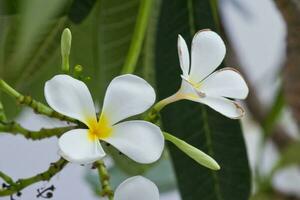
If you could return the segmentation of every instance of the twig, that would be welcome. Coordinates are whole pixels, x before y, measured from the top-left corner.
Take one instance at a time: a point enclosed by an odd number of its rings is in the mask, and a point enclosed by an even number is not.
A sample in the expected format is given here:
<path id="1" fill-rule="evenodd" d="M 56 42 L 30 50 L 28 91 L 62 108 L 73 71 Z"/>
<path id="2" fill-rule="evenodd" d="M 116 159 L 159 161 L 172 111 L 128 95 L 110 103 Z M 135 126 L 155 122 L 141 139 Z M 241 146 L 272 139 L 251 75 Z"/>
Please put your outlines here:
<path id="1" fill-rule="evenodd" d="M 13 184 L 13 182 L 12 178 L 0 171 L 0 178 L 4 180 L 5 182 L 9 184 Z"/>
<path id="2" fill-rule="evenodd" d="M 35 140 L 40 140 L 46 138 L 52 137 L 54 136 L 59 137 L 64 133 L 75 128 L 76 128 L 76 126 L 60 127 L 56 128 L 52 128 L 46 129 L 48 128 L 43 128 L 38 131 L 32 131 L 25 128 L 16 122 L 5 123 L 0 121 L 0 135 L 1 133 L 1 132 L 5 132 L 10 133 L 14 135 L 23 135 L 25 138 Z"/>
<path id="3" fill-rule="evenodd" d="M 109 180 L 110 179 L 109 174 L 105 165 L 103 161 L 101 160 L 98 161 L 94 163 L 94 168 L 97 168 L 101 185 L 102 185 L 102 191 L 101 195 L 104 197 L 105 196 L 107 196 L 109 200 L 113 200 L 114 193 L 110 185 Z"/>
<path id="4" fill-rule="evenodd" d="M 49 181 L 50 179 L 64 168 L 68 162 L 62 158 L 60 158 L 57 162 L 53 163 L 51 163 L 51 166 L 45 171 L 29 178 L 24 179 L 20 179 L 13 183 L 12 178 L 11 178 L 7 175 L 6 175 L 2 172 L 0 173 L 1 175 L 0 177 L 4 180 L 10 185 L 3 189 L 0 189 L 0 196 L 7 196 L 12 195 L 33 184 L 42 181 Z"/>
<path id="5" fill-rule="evenodd" d="M 25 96 L 21 94 L 6 83 L 4 80 L 0 79 L 0 89 L 7 94 L 16 99 L 17 102 L 22 105 L 26 105 L 30 107 L 37 113 L 45 115 L 49 117 L 56 118 L 65 121 L 67 121 L 75 123 L 77 122 L 77 120 L 70 118 L 59 113 L 55 111 L 49 107 L 44 104 L 33 99 L 29 96 Z"/>

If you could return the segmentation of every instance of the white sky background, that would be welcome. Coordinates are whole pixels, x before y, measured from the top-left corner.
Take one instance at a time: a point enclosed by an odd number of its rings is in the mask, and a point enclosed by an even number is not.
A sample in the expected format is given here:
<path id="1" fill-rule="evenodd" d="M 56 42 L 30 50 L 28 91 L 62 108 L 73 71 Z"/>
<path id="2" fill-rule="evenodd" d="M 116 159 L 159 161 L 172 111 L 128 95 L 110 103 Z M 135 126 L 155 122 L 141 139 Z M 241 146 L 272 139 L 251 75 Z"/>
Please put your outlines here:
<path id="1" fill-rule="evenodd" d="M 284 55 L 285 47 L 284 48 L 285 27 L 284 23 L 271 0 L 220 0 L 221 15 L 227 31 L 241 61 L 245 70 L 256 88 L 259 92 L 260 97 L 266 104 L 272 101 L 272 96 L 277 87 L 275 83 L 279 80 L 276 74 L 279 70 L 281 59 Z M 57 149 L 57 139 L 53 138 L 35 142 L 29 141 L 20 136 L 0 135 L 0 169 L 16 178 L 31 176 L 46 169 L 50 162 L 58 160 Z M 100 198 L 94 196 L 88 185 L 84 180 L 85 168 L 77 165 L 69 165 L 66 169 L 52 180 L 51 183 L 39 184 L 34 185 L 23 191 L 23 196 L 19 199 L 26 200 L 33 200 L 34 191 L 42 186 L 49 186 L 53 183 L 57 188 L 54 194 L 53 200 L 72 199 L 86 199 L 95 200 Z M 252 166 L 256 158 L 255 150 L 259 141 L 259 129 L 253 123 L 246 123 L 246 128 L 250 133 L 246 132 L 246 138 L 250 159 Z M 281 188 L 288 190 L 297 183 L 299 183 L 295 177 L 295 169 L 291 169 L 292 173 L 284 174 L 275 180 L 275 185 Z M 58 123 L 36 117 L 29 118 L 21 115 L 20 120 L 26 127 L 38 129 L 42 125 L 54 125 Z M 162 200 L 179 200 L 178 194 L 175 191 L 167 194 L 162 195 Z M 294 177 L 292 184 L 289 188 L 288 184 L 281 184 L 290 179 Z M 8 200 L 10 198 L 0 198 L 4 200 Z M 276 154 L 275 151 L 269 154 Z M 233 4 L 234 1 L 239 4 Z"/>

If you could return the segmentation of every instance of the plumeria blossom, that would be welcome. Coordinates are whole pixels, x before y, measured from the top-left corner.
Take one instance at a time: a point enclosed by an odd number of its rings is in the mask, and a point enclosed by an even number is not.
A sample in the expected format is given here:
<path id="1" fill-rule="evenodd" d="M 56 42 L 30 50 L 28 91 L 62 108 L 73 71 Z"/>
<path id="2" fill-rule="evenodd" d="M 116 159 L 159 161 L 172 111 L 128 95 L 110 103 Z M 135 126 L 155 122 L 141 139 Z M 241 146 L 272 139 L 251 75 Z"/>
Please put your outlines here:
<path id="1" fill-rule="evenodd" d="M 157 160 L 161 156 L 164 146 L 164 139 L 161 131 L 159 127 L 151 123 L 142 120 L 122 121 L 127 118 L 142 113 L 152 106 L 155 101 L 155 93 L 153 89 L 145 80 L 134 75 L 127 74 L 114 78 L 109 85 L 106 92 L 103 105 L 99 119 L 97 117 L 92 97 L 87 87 L 83 82 L 66 75 L 57 75 L 45 83 L 45 97 L 48 103 L 54 110 L 67 116 L 78 120 L 85 124 L 87 128 L 74 129 L 63 134 L 59 139 L 60 154 L 68 161 L 84 164 L 85 163 L 91 163 L 102 158 L 105 154 L 99 140 L 105 141 L 113 146 L 133 160 L 140 163 L 151 163 Z"/>
<path id="2" fill-rule="evenodd" d="M 190 62 L 190 57 L 187 45 L 184 39 L 179 34 L 178 39 L 178 51 L 181 70 L 182 68 L 182 82 L 180 90 L 175 94 L 176 98 L 186 99 L 205 104 L 213 109 L 230 118 L 239 118 L 243 116 L 244 112 L 243 108 L 236 102 L 230 99 L 245 99 L 247 96 L 249 91 L 246 83 L 238 71 L 232 68 L 224 68 L 213 72 L 222 62 L 225 56 L 226 50 L 224 42 L 218 34 L 210 30 L 203 30 L 196 33 L 192 41 L 191 52 L 191 65 Z"/>
<path id="3" fill-rule="evenodd" d="M 114 200 L 159 200 L 159 191 L 156 185 L 151 181 L 141 176 L 137 176 L 129 178 L 120 184 L 115 191 Z"/>

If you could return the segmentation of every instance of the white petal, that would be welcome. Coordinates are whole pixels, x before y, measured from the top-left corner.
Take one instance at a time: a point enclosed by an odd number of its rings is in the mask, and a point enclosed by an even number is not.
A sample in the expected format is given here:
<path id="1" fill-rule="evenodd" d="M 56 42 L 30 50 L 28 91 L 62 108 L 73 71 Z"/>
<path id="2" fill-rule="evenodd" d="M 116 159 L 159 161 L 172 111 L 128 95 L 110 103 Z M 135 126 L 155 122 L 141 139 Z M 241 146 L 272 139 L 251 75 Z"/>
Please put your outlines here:
<path id="1" fill-rule="evenodd" d="M 98 140 L 92 140 L 88 135 L 88 130 L 86 129 L 75 129 L 70 131 L 69 131 L 62 135 L 59 139 L 59 143 L 60 153 L 62 157 L 71 162 L 83 164 L 91 163 L 100 159 L 104 157 L 105 153 L 102 148 Z"/>
<path id="2" fill-rule="evenodd" d="M 219 97 L 209 96 L 201 91 L 197 91 L 189 82 L 184 79 L 183 78 L 181 87 L 178 92 L 177 96 L 182 99 L 185 99 L 205 104 L 224 115 L 230 118 L 236 119 L 240 118 L 244 115 L 244 111 L 242 107 L 236 102 L 227 99 L 223 97 Z"/>
<path id="3" fill-rule="evenodd" d="M 189 72 L 190 62 L 189 53 L 187 45 L 185 41 L 180 34 L 179 36 L 178 34 L 178 53 L 180 64 L 180 66 L 182 70 L 184 76 L 187 77 L 188 77 Z"/>
<path id="4" fill-rule="evenodd" d="M 128 74 L 126 75 L 118 76 L 112 80 L 107 89 L 104 101 L 102 112 L 111 124 L 114 124 L 124 119 L 141 113 L 145 111 L 152 106 L 155 101 L 155 93 L 153 88 L 143 79 L 137 76 Z"/>
<path id="5" fill-rule="evenodd" d="M 247 97 L 249 90 L 247 85 L 240 73 L 239 73 L 235 70 L 231 68 L 225 68 L 220 70 L 219 70 L 212 74 L 204 80 L 201 86 L 200 90 L 209 96 L 220 96 L 239 99 L 244 99 Z"/>
<path id="6" fill-rule="evenodd" d="M 223 41 L 220 36 L 216 33 L 212 31 L 208 30 L 203 30 L 196 33 L 194 37 L 192 42 L 191 55 L 191 64 L 190 79 L 194 82 L 199 82 L 213 72 L 221 63 L 224 58 L 226 51 L 225 45 Z"/>
<path id="7" fill-rule="evenodd" d="M 44 90 L 46 100 L 51 107 L 56 111 L 67 116 L 74 118 L 86 124 L 88 120 L 92 120 L 96 119 L 96 114 L 94 104 L 90 93 L 87 87 L 83 82 L 73 78 L 67 75 L 56 75 L 50 80 L 46 82 Z"/>
<path id="8" fill-rule="evenodd" d="M 156 161 L 160 158 L 163 151 L 164 145 L 164 138 L 161 131 L 159 127 L 149 122 L 138 120 L 133 121 L 129 121 L 120 123 L 114 126 L 111 137 L 104 139 L 103 140 L 109 143 L 133 160 L 140 163 L 151 163 Z"/>
<path id="9" fill-rule="evenodd" d="M 233 119 L 237 119 L 241 118 L 244 114 L 244 110 L 243 109 L 238 103 L 227 99 L 222 97 L 215 97 L 207 96 L 203 98 L 199 98 L 198 100 L 193 99 L 193 100 L 207 105 L 218 112 L 228 117 Z"/>
<path id="10" fill-rule="evenodd" d="M 156 185 L 151 181 L 141 176 L 136 176 L 127 179 L 119 185 L 115 192 L 114 200 L 159 200 L 159 191 Z"/>

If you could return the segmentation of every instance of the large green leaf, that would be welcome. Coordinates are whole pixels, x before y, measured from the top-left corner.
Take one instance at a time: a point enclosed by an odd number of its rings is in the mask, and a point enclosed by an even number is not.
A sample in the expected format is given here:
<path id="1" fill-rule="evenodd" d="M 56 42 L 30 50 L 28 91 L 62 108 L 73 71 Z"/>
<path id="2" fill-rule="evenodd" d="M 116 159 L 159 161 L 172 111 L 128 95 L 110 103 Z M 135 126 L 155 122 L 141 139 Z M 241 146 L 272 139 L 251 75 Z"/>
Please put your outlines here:
<path id="1" fill-rule="evenodd" d="M 92 78 L 91 86 L 94 94 L 98 99 L 102 100 L 106 87 L 113 77 L 119 75 L 124 64 L 131 42 L 139 7 L 139 1 L 137 0 L 124 1 L 120 0 L 111 1 L 107 0 L 101 0 L 96 3 L 90 16 L 80 25 L 74 25 L 70 28 L 73 34 L 73 41 L 71 55 L 71 61 L 74 65 L 75 62 L 83 65 L 87 72 Z"/>
<path id="2" fill-rule="evenodd" d="M 249 198 L 250 188 L 250 175 L 245 145 L 239 121 L 226 118 L 207 107 L 192 102 L 182 101 L 168 106 L 162 113 L 162 118 L 164 129 L 207 153 L 217 160 L 221 167 L 221 171 L 212 171 L 199 165 L 176 148 L 172 144 L 168 145 L 177 176 L 178 184 L 183 200 L 193 200 L 197 199 L 214 200 L 245 200 Z M 189 44 L 195 31 L 205 28 L 216 30 L 215 22 L 217 15 L 214 1 L 204 0 L 164 0 L 162 4 L 157 33 L 156 50 L 156 69 L 158 93 L 160 98 L 164 98 L 174 93 L 180 86 L 181 81 L 180 74 L 180 70 L 177 53 L 177 35 L 182 34 Z"/>
<path id="3" fill-rule="evenodd" d="M 60 36 L 61 32 L 67 23 L 67 18 L 63 17 L 70 1 L 71 0 L 38 1 L 40 0 L 26 0 L 24 1 L 18 1 L 18 6 L 19 11 L 16 15 L 4 16 L 0 16 L 1 24 L 0 43 L 1 47 L 0 56 L 0 77 L 4 79 L 9 83 L 25 94 L 29 94 L 35 97 L 39 97 L 43 96 L 43 89 L 42 91 L 44 81 L 60 67 L 58 66 L 48 64 L 59 50 Z M 14 117 L 16 109 L 15 103 L 3 95 L 4 103 L 9 117 Z M 58 57 L 58 63 L 61 61 Z"/>
<path id="4" fill-rule="evenodd" d="M 0 15 L 8 15 L 15 14 L 17 13 L 17 9 L 19 2 L 19 0 L 1 0 L 0 3 Z"/>
<path id="5" fill-rule="evenodd" d="M 43 98 L 43 85 L 45 81 L 55 74 L 60 73 L 60 38 L 62 31 L 65 27 L 70 26 L 70 21 L 68 17 L 75 21 L 75 14 L 77 22 L 81 21 L 87 17 L 96 0 L 77 1 L 69 0 L 48 0 L 44 1 L 34 0 L 26 0 L 22 1 L 16 0 L 11 1 L 4 1 L 5 7 L 1 8 L 6 12 L 10 12 L 10 8 L 18 9 L 16 15 L 6 16 L 0 16 L 0 43 L 1 47 L 0 56 L 0 77 L 3 78 L 22 92 L 32 95 L 36 98 Z M 85 51 L 83 56 L 90 55 Z M 9 111 L 13 111 L 13 107 L 10 107 Z M 4 101 L 7 104 L 11 102 Z"/>
<path id="6" fill-rule="evenodd" d="M 96 0 L 73 0 L 73 2 L 71 6 L 69 11 L 68 16 L 72 22 L 73 21 L 75 23 L 79 23 L 87 17 L 91 11 L 94 6 L 96 2 Z"/>

